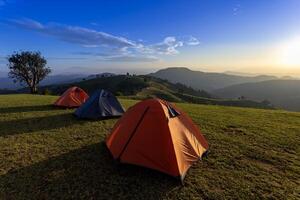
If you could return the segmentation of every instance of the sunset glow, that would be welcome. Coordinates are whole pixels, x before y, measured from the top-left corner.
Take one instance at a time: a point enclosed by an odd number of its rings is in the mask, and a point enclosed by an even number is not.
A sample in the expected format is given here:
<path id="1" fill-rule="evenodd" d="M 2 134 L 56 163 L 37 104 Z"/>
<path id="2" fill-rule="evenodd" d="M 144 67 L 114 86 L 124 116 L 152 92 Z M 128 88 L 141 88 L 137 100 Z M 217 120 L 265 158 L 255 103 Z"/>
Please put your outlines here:
<path id="1" fill-rule="evenodd" d="M 88 74 L 103 71 L 117 73 L 131 72 L 139 74 L 152 72 L 163 67 L 176 67 L 184 66 L 195 70 L 216 72 L 233 71 L 252 74 L 271 74 L 281 76 L 289 75 L 300 77 L 300 34 L 299 23 L 300 15 L 299 11 L 300 1 L 293 0 L 258 1 L 244 0 L 183 1 L 142 1 L 136 0 L 128 1 L 96 1 L 72 3 L 65 1 L 26 1 L 0 0 L 0 71 L 6 71 L 6 57 L 15 51 L 24 50 L 40 51 L 47 59 L 49 64 L 53 69 L 53 74 L 69 73 L 71 71 L 76 74 Z"/>
<path id="2" fill-rule="evenodd" d="M 281 47 L 280 56 L 279 54 L 280 64 L 281 64 L 286 67 L 296 68 L 300 68 L 300 37 L 297 37 L 283 44 Z"/>

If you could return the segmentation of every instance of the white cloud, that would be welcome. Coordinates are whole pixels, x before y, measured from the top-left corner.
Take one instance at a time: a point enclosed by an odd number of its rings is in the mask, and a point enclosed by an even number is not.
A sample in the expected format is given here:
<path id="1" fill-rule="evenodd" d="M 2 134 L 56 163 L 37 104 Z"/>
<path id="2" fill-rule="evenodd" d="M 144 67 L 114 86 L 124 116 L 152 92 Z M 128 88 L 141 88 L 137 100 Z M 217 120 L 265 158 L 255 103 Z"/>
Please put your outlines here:
<path id="1" fill-rule="evenodd" d="M 126 38 L 95 30 L 76 26 L 65 25 L 56 23 L 49 23 L 45 24 L 29 19 L 21 19 L 17 20 L 9 20 L 9 23 L 17 27 L 41 33 L 58 39 L 65 42 L 81 45 L 82 47 L 89 48 L 95 48 L 98 53 L 90 52 L 85 52 L 80 55 L 101 57 L 101 59 L 106 61 L 143 62 L 153 62 L 158 60 L 157 55 L 175 55 L 180 53 L 178 49 L 184 46 L 198 45 L 200 43 L 198 39 L 192 36 L 180 38 L 180 40 L 173 36 L 165 37 L 163 41 L 158 43 L 144 45 L 141 39 L 137 41 L 132 41 Z"/>
<path id="2" fill-rule="evenodd" d="M 180 40 L 173 36 L 167 36 L 163 41 L 163 42 L 158 43 L 146 46 L 141 46 L 140 48 L 142 52 L 146 53 L 159 54 L 170 55 L 174 55 L 179 54 L 179 50 L 178 49 L 186 45 L 191 46 L 199 45 L 200 43 L 198 39 L 192 36 L 191 36 L 187 38 L 185 37 Z"/>
<path id="3" fill-rule="evenodd" d="M 123 62 L 155 62 L 159 60 L 160 59 L 154 56 L 142 55 L 136 54 L 132 54 L 128 52 L 121 54 L 106 53 L 88 52 L 84 51 L 82 52 L 73 52 L 74 55 L 89 56 L 97 57 L 99 60 L 104 61 Z"/>
<path id="4" fill-rule="evenodd" d="M 191 35 L 185 43 L 188 45 L 195 46 L 195 45 L 199 45 L 200 43 L 200 41 L 196 38 L 192 36 Z"/>
<path id="5" fill-rule="evenodd" d="M 167 37 L 166 37 L 163 42 L 151 45 L 145 47 L 141 47 L 142 51 L 146 53 L 159 54 L 172 55 L 177 54 L 180 52 L 176 49 L 179 47 L 181 47 L 183 46 L 183 42 L 181 41 L 177 41 L 175 37 L 171 36 Z"/>
<path id="6" fill-rule="evenodd" d="M 49 23 L 51 24 L 44 25 L 36 21 L 29 19 L 24 19 L 20 20 L 10 20 L 14 25 L 34 31 L 40 32 L 44 34 L 52 36 L 66 42 L 79 44 L 85 47 L 96 47 L 100 46 L 115 47 L 121 48 L 126 47 L 134 47 L 135 43 L 126 39 L 126 38 L 114 36 L 110 34 L 89 29 L 75 26 L 71 26 L 54 23 Z"/>
<path id="7" fill-rule="evenodd" d="M 36 31 L 39 30 L 43 30 L 44 28 L 44 26 L 40 23 L 36 21 L 30 19 L 24 18 L 26 19 L 18 20 L 14 19 L 10 20 L 9 21 L 13 24 L 20 27 L 28 29 L 31 29 Z"/>

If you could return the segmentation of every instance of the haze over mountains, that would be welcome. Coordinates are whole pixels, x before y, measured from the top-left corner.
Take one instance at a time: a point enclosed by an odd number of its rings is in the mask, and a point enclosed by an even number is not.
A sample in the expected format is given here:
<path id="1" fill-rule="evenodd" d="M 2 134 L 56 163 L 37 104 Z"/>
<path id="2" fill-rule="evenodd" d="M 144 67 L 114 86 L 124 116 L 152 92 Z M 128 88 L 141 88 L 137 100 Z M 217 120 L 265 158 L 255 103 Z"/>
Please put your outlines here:
<path id="1" fill-rule="evenodd" d="M 219 97 L 224 98 L 237 98 L 243 96 L 248 99 L 259 101 L 267 100 L 276 106 L 284 109 L 296 111 L 300 111 L 300 80 L 268 80 L 270 81 L 265 81 L 253 83 L 246 83 L 230 86 L 220 89 L 214 91 L 213 93 Z"/>
<path id="2" fill-rule="evenodd" d="M 179 82 L 186 85 L 190 86 L 196 89 L 201 89 L 209 91 L 231 85 L 249 82 L 255 82 L 259 81 L 276 79 L 276 76 L 264 76 L 248 77 L 239 75 L 232 75 L 224 73 L 209 73 L 198 71 L 193 71 L 186 68 L 166 68 L 168 69 L 163 69 L 149 75 L 168 80 L 171 82 L 175 83 Z M 102 74 L 107 75 L 115 75 L 111 73 L 103 73 L 87 75 L 78 73 L 66 75 L 66 74 L 55 75 L 51 75 L 45 78 L 40 84 L 41 86 L 55 84 L 59 84 L 75 82 L 84 78 L 89 79 L 94 78 Z M 23 88 L 20 84 L 12 82 L 14 81 L 7 77 L 7 72 L 0 71 L 0 89 L 8 89 L 13 90 Z"/>
<path id="3" fill-rule="evenodd" d="M 74 74 L 70 75 L 55 75 L 46 77 L 40 84 L 41 86 L 53 84 L 58 84 L 74 82 L 80 80 L 87 76 L 85 76 L 78 74 Z M 0 76 L 0 89 L 6 89 L 13 90 L 22 88 L 23 86 L 18 83 L 14 83 L 12 79 L 7 77 L 7 73 L 6 72 L 6 76 Z"/>
<path id="4" fill-rule="evenodd" d="M 292 77 L 287 77 L 279 78 L 275 76 L 264 75 L 254 76 L 250 76 L 233 74 L 233 72 L 223 73 L 214 73 L 195 71 L 183 67 L 175 68 L 170 68 L 162 69 L 147 75 L 166 80 L 172 83 L 180 83 L 198 90 L 203 90 L 208 92 L 213 96 L 217 98 L 236 99 L 242 97 L 249 100 L 259 101 L 267 100 L 276 107 L 296 111 L 300 111 L 300 80 Z M 116 74 L 108 73 L 99 73 L 101 74 L 82 75 L 78 74 L 72 75 L 58 75 L 50 76 L 41 82 L 41 86 L 57 84 L 63 84 L 70 83 L 97 78 L 101 76 L 113 76 Z M 20 84 L 15 84 L 10 78 L 5 77 L 5 73 L 0 72 L 0 89 L 8 89 L 12 90 L 21 88 Z"/>
<path id="5" fill-rule="evenodd" d="M 62 75 L 51 75 L 47 77 L 42 81 L 41 80 L 40 86 L 50 85 L 55 84 L 62 84 L 75 82 L 79 81 L 83 79 L 91 79 L 96 78 L 100 76 L 104 76 L 106 77 L 115 75 L 112 73 L 100 73 L 98 74 L 84 75 L 80 74 Z M 0 71 L 0 89 L 3 89 L 14 90 L 22 88 L 23 86 L 18 83 L 14 83 L 13 80 L 7 77 L 7 73 L 1 73 Z"/>
<path id="6" fill-rule="evenodd" d="M 257 76 L 244 76 L 230 75 L 222 73 L 208 73 L 197 71 L 193 71 L 186 68 L 167 68 L 151 74 L 149 75 L 168 80 L 174 83 L 178 82 L 197 89 L 203 89 L 220 98 L 227 98 L 234 99 L 242 97 L 251 100 L 259 101 L 268 100 L 275 106 L 281 108 L 294 111 L 300 111 L 300 80 L 290 77 L 285 77 L 280 79 L 274 76 L 267 76 L 263 75 Z"/>
<path id="7" fill-rule="evenodd" d="M 149 75 L 164 79 L 174 83 L 179 82 L 188 86 L 190 86 L 196 89 L 201 89 L 211 91 L 222 88 L 228 86 L 238 84 L 252 82 L 257 82 L 261 81 L 277 79 L 277 77 L 273 76 L 262 75 L 258 76 L 243 76 L 233 75 L 222 73 L 211 73 L 199 71 L 194 71 L 183 67 L 179 68 L 169 68 L 163 69 Z"/>

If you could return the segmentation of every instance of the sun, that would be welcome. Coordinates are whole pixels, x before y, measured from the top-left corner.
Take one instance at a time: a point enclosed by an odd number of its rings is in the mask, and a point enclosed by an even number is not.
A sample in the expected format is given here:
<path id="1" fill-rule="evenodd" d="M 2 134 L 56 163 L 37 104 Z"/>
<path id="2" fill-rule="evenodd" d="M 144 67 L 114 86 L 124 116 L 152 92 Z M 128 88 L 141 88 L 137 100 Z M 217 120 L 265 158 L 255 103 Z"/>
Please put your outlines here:
<path id="1" fill-rule="evenodd" d="M 281 64 L 288 67 L 299 67 L 300 69 L 300 37 L 296 38 L 284 43 L 280 48 L 280 56 L 279 54 L 280 62 Z"/>

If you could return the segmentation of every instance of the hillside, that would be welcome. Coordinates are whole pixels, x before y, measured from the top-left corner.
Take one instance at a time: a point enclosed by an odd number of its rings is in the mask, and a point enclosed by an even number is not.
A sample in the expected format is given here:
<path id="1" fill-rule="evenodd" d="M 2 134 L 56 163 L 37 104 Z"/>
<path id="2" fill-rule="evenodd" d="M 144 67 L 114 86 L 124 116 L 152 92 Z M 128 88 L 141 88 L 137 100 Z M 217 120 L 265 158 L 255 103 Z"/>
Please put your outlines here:
<path id="1" fill-rule="evenodd" d="M 268 80 L 277 79 L 276 77 L 272 76 L 264 76 L 266 75 L 258 76 L 243 76 L 231 75 L 223 73 L 212 73 L 197 71 L 193 71 L 187 68 L 167 68 L 148 75 L 163 79 L 165 79 L 173 83 L 181 83 L 192 87 L 196 89 L 200 89 L 210 91 L 232 85 L 251 82 L 256 82 Z"/>
<path id="2" fill-rule="evenodd" d="M 201 90 L 196 90 L 190 87 L 186 87 L 185 85 L 178 83 L 175 84 L 158 78 L 147 76 L 133 76 L 119 75 L 117 76 L 107 77 L 103 77 L 76 82 L 71 84 L 53 85 L 42 87 L 40 91 L 49 90 L 53 94 L 61 94 L 68 88 L 72 86 L 78 86 L 86 91 L 90 94 L 97 89 L 102 88 L 108 90 L 112 92 L 116 95 L 124 98 L 137 99 L 137 100 L 151 98 L 155 97 L 162 98 L 169 101 L 176 102 L 185 102 L 205 104 L 216 105 L 238 106 L 241 107 L 266 108 L 272 108 L 272 106 L 259 102 L 247 100 L 216 99 L 211 96 L 210 94 L 205 91 Z"/>
<path id="3" fill-rule="evenodd" d="M 7 199 L 146 199 L 294 199 L 299 199 L 300 162 L 299 155 L 300 137 L 299 133 L 300 125 L 300 113 L 273 110 L 251 109 L 178 103 L 177 105 L 185 111 L 201 129 L 210 146 L 208 157 L 196 163 L 187 173 L 183 187 L 176 179 L 152 170 L 130 165 L 116 165 L 104 144 L 105 138 L 117 119 L 101 121 L 77 120 L 72 114 L 74 109 L 56 109 L 51 106 L 58 96 L 22 95 L 0 95 L 0 199 Z M 122 105 L 126 108 L 136 103 L 136 101 L 121 99 Z"/>
<path id="4" fill-rule="evenodd" d="M 226 87 L 222 89 L 216 90 L 215 89 L 214 94 L 220 97 L 225 98 L 237 98 L 243 96 L 250 100 L 261 101 L 266 99 L 276 106 L 282 108 L 289 110 L 296 111 L 300 111 L 300 80 L 269 80 L 271 81 L 266 81 L 255 83 L 247 83 Z"/>

